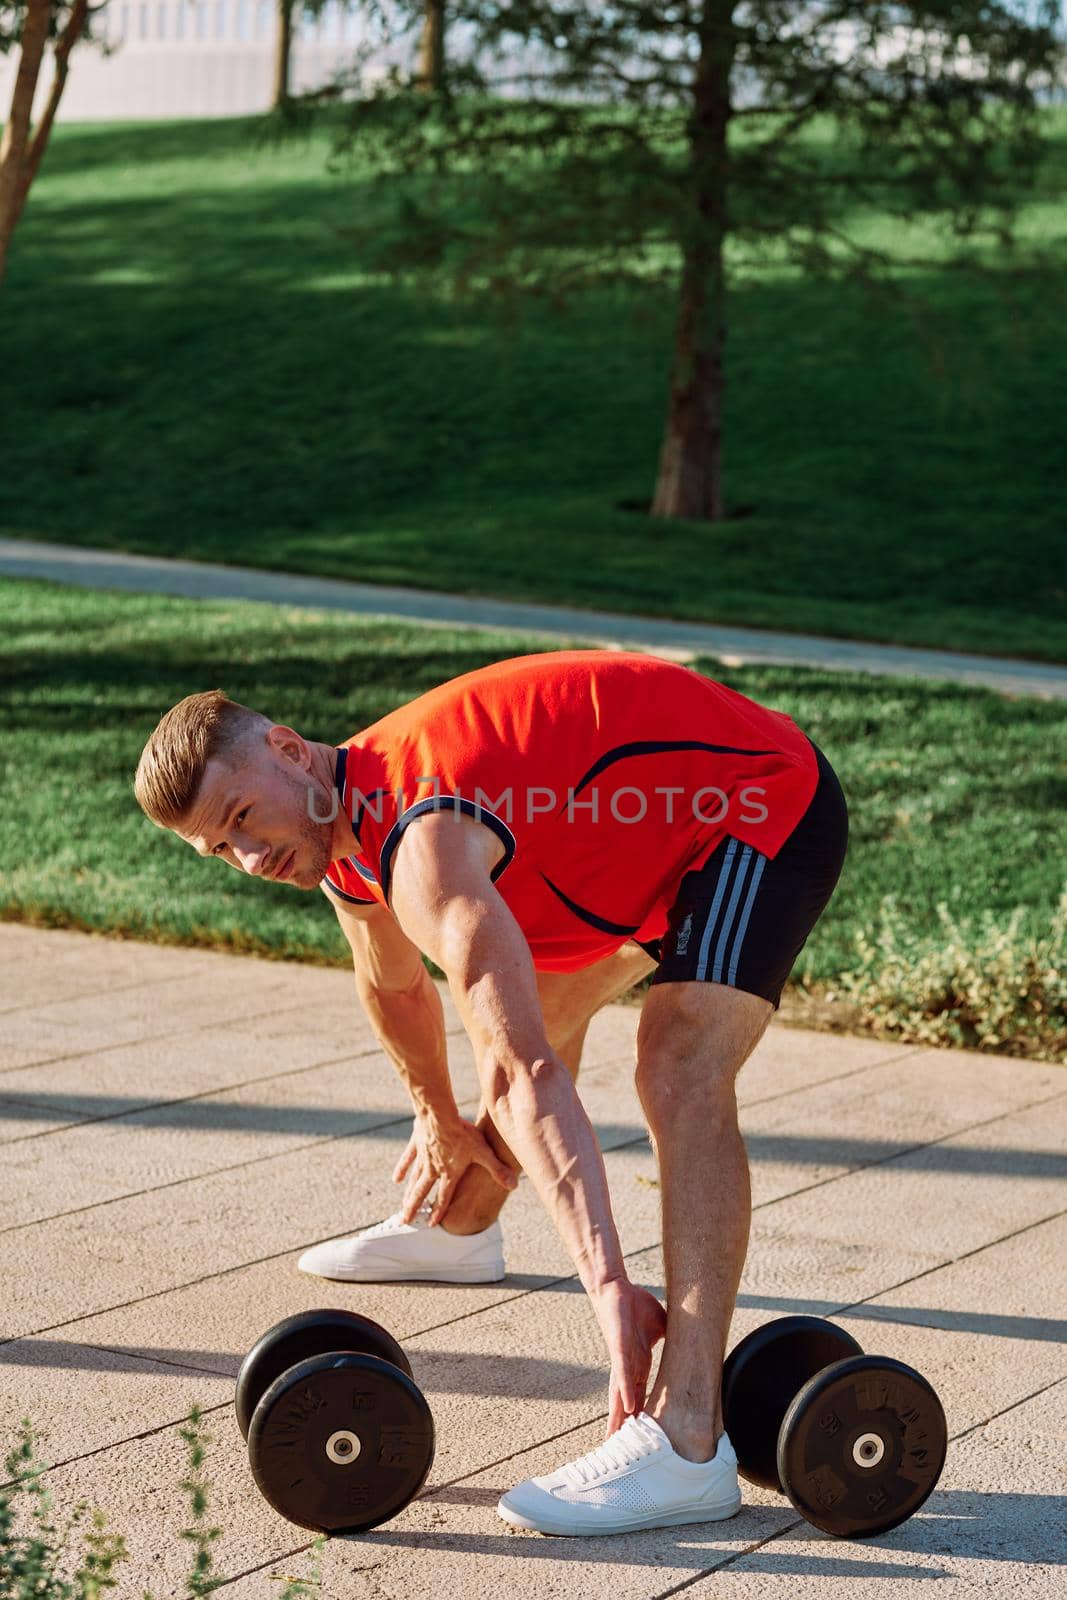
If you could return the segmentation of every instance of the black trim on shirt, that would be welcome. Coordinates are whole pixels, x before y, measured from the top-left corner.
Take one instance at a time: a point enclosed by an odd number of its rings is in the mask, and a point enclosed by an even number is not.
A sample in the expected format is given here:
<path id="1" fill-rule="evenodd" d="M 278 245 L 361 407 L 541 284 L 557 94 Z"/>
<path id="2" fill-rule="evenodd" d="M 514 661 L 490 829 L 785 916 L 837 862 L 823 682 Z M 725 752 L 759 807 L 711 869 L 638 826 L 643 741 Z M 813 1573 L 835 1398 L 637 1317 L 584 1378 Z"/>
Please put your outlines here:
<path id="1" fill-rule="evenodd" d="M 322 881 L 329 891 L 348 902 L 360 905 L 373 905 L 377 903 L 375 899 L 355 896 L 337 886 L 327 874 Z"/>
<path id="2" fill-rule="evenodd" d="M 378 886 L 378 880 L 371 869 L 367 867 L 355 856 L 349 856 L 346 860 L 357 872 L 365 881 L 372 883 Z"/>
<path id="3" fill-rule="evenodd" d="M 549 879 L 545 873 L 541 872 L 541 876 L 550 889 L 575 915 L 588 924 L 605 933 L 627 937 L 636 933 L 640 925 L 622 925 L 611 922 L 575 902 L 561 889 Z"/>
<path id="4" fill-rule="evenodd" d="M 756 756 L 774 755 L 781 753 L 773 750 L 753 750 L 737 747 L 717 745 L 695 740 L 677 741 L 636 741 L 613 748 L 600 757 L 584 776 L 573 790 L 574 797 L 589 783 L 610 765 L 631 755 L 646 755 L 688 750 L 703 750 L 711 753 Z"/>
<path id="5" fill-rule="evenodd" d="M 392 859 L 406 827 L 419 816 L 431 811 L 457 810 L 488 826 L 505 845 L 505 854 L 491 871 L 491 881 L 496 882 L 514 858 L 517 846 L 515 837 L 508 825 L 485 806 L 456 795 L 437 795 L 417 802 L 404 811 L 390 830 L 383 844 L 380 859 L 381 888 L 387 904 L 390 898 Z"/>

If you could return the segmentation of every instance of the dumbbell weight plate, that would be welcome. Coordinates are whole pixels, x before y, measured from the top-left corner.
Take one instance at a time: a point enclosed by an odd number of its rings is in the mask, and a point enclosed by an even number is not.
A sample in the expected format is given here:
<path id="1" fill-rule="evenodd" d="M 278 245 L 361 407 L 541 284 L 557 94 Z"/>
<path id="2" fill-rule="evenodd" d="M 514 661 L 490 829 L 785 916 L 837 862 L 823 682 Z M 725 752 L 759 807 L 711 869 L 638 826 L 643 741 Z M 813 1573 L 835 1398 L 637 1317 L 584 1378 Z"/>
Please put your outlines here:
<path id="1" fill-rule="evenodd" d="M 353 1351 L 373 1355 L 396 1366 L 410 1378 L 411 1368 L 403 1349 L 387 1330 L 371 1319 L 339 1308 L 309 1310 L 284 1319 L 265 1332 L 245 1357 L 238 1376 L 235 1395 L 237 1421 L 243 1437 L 247 1438 L 252 1415 L 262 1394 L 286 1370 L 313 1356 L 338 1351 Z"/>
<path id="2" fill-rule="evenodd" d="M 947 1426 L 940 1400 L 929 1382 L 918 1372 L 895 1359 L 861 1354 L 836 1362 L 814 1376 L 799 1390 L 783 1419 L 776 1459 L 783 1488 L 796 1509 L 813 1525 L 836 1537 L 871 1537 L 898 1526 L 920 1507 L 936 1485 L 944 1463 L 947 1446 Z"/>
<path id="3" fill-rule="evenodd" d="M 776 1457 L 781 1421 L 799 1389 L 820 1369 L 845 1357 L 861 1353 L 861 1345 L 844 1330 L 822 1319 L 799 1314 L 774 1320 L 754 1330 L 737 1344 L 724 1363 L 722 1398 L 725 1428 L 738 1456 L 739 1471 L 748 1481 L 773 1490 L 782 1490 Z"/>
<path id="4" fill-rule="evenodd" d="M 253 1413 L 248 1436 L 249 1458 L 255 1481 L 268 1503 L 291 1522 L 316 1531 L 357 1533 L 373 1528 L 398 1512 L 418 1493 L 431 1467 L 434 1451 L 434 1427 L 430 1409 L 418 1386 L 400 1369 L 371 1355 L 342 1352 L 315 1356 L 287 1370 L 263 1393 Z"/>

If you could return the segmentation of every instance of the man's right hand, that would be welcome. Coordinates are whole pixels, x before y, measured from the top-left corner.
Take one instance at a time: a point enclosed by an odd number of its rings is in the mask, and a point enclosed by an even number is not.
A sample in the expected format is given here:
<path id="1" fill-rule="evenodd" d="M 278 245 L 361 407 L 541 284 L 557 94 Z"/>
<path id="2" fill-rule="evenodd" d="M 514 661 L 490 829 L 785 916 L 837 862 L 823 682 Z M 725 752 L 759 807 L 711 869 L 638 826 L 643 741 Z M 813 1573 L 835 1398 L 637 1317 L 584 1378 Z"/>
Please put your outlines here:
<path id="1" fill-rule="evenodd" d="M 409 1143 L 393 1174 L 394 1182 L 408 1181 L 400 1216 L 405 1223 L 411 1223 L 435 1184 L 439 1185 L 429 1225 L 436 1225 L 444 1218 L 464 1174 L 471 1165 L 481 1165 L 505 1190 L 515 1189 L 518 1175 L 498 1157 L 477 1127 L 461 1117 L 445 1120 L 419 1113 L 416 1117 Z"/>
<path id="2" fill-rule="evenodd" d="M 624 1279 L 611 1281 L 591 1296 L 611 1362 L 607 1438 L 621 1427 L 627 1416 L 638 1412 L 644 1407 L 653 1349 L 666 1333 L 666 1310 L 654 1295 Z"/>

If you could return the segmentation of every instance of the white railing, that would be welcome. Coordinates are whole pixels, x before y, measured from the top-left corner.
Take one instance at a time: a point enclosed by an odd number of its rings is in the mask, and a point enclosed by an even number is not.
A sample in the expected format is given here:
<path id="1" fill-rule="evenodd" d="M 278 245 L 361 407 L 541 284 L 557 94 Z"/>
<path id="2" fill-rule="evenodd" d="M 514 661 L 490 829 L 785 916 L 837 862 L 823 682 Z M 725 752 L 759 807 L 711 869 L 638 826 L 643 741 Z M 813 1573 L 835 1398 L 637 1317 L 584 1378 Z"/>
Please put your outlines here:
<path id="1" fill-rule="evenodd" d="M 95 31 L 110 53 L 93 44 L 80 43 L 72 54 L 69 76 L 59 114 L 63 120 L 124 120 L 253 114 L 268 110 L 272 97 L 277 16 L 276 0 L 109 0 L 96 18 Z M 360 0 L 329 0 L 318 17 L 295 16 L 290 81 L 296 94 L 321 87 L 354 63 L 361 48 L 375 45 Z M 369 52 L 368 78 L 392 65 L 413 66 L 416 40 L 410 39 L 388 49 L 379 44 Z M 17 51 L 0 57 L 0 121 L 7 112 L 16 68 Z M 868 53 L 875 66 L 893 58 L 910 36 L 899 27 Z M 738 82 L 734 91 L 739 104 L 759 100 L 759 85 Z M 856 48 L 856 28 L 850 25 L 841 31 L 838 54 L 846 56 Z M 51 79 L 50 57 L 40 84 L 37 109 L 43 104 Z M 1063 100 L 1063 87 L 1049 90 L 1042 98 Z M 968 61 L 956 58 L 956 69 L 966 73 Z M 530 66 L 535 54 L 527 51 L 522 58 Z"/>
<path id="2" fill-rule="evenodd" d="M 277 15 L 275 0 L 111 0 L 97 16 L 95 35 L 106 45 L 80 43 L 73 52 L 59 117 L 68 121 L 207 117 L 257 113 L 268 109 L 272 96 Z M 295 19 L 290 78 L 294 93 L 320 87 L 351 64 L 368 36 L 361 6 L 330 0 L 318 18 L 299 17 Z M 0 106 L 6 114 L 16 67 L 16 51 L 0 59 Z M 46 97 L 51 74 L 50 58 L 45 60 L 38 105 Z"/>

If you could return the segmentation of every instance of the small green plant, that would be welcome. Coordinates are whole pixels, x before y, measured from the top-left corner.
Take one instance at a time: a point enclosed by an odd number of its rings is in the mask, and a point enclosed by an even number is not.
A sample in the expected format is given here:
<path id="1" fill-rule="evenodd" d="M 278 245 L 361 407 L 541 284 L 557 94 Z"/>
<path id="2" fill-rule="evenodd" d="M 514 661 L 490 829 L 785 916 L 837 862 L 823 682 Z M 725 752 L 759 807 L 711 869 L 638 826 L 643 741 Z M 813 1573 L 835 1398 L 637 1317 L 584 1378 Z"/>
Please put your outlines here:
<path id="1" fill-rule="evenodd" d="M 0 1488 L 0 1600 L 98 1600 L 117 1585 L 114 1569 L 129 1556 L 123 1535 L 106 1531 L 106 1516 L 83 1501 L 78 1502 L 60 1535 L 53 1519 L 53 1497 L 44 1480 L 48 1467 L 37 1461 L 33 1428 L 28 1417 L 20 1421 L 18 1441 L 6 1458 L 8 1482 Z M 203 1412 L 194 1406 L 179 1433 L 189 1450 L 189 1472 L 180 1485 L 190 1499 L 192 1522 L 180 1535 L 195 1547 L 194 1564 L 182 1592 L 193 1600 L 209 1595 L 227 1579 L 213 1574 L 213 1546 L 222 1536 L 221 1528 L 209 1524 L 207 1508 L 210 1485 L 202 1470 L 212 1436 L 203 1431 Z M 308 1577 L 285 1576 L 285 1588 L 270 1600 L 308 1600 L 321 1589 L 321 1562 L 326 1538 L 319 1536 L 310 1547 L 311 1571 Z M 90 1524 L 83 1528 L 79 1565 L 67 1576 L 60 1576 L 62 1566 L 70 1566 L 68 1549 L 72 1535 L 90 1516 Z M 29 1523 L 28 1531 L 16 1532 L 20 1499 Z M 154 1600 L 147 1590 L 143 1600 Z"/>
<path id="2" fill-rule="evenodd" d="M 272 1600 L 310 1600 L 317 1596 L 322 1587 L 321 1568 L 322 1556 L 326 1541 L 324 1535 L 319 1535 L 313 1542 L 309 1550 L 311 1571 L 309 1576 L 304 1578 L 283 1574 L 271 1573 L 271 1581 L 284 1581 L 286 1586 L 276 1597 L 272 1596 Z"/>
<path id="3" fill-rule="evenodd" d="M 60 1578 L 57 1571 L 73 1531 L 84 1522 L 89 1510 L 86 1501 L 77 1503 L 61 1536 L 53 1520 L 53 1497 L 43 1481 L 46 1468 L 36 1461 L 33 1433 L 29 1419 L 21 1419 L 18 1441 L 4 1461 L 10 1481 L 0 1489 L 0 1600 L 96 1600 L 117 1583 L 112 1571 L 128 1554 L 123 1536 L 105 1532 L 106 1520 L 100 1511 L 92 1511 L 91 1527 L 82 1533 L 83 1547 L 80 1565 L 69 1579 Z M 28 1498 L 30 1531 L 21 1535 L 15 1532 L 16 1498 L 21 1494 Z"/>
<path id="4" fill-rule="evenodd" d="M 859 964 L 839 980 L 839 993 L 858 1007 L 858 1022 L 875 1032 L 908 1042 L 956 1046 L 1061 1062 L 1067 1053 L 1067 888 L 1044 932 L 1027 938 L 1021 931 L 1026 908 L 1018 907 L 1005 918 L 986 911 L 976 918 L 955 919 L 943 902 L 936 908 L 942 936 L 916 936 L 891 895 L 882 900 L 877 932 L 871 937 L 862 931 L 856 934 Z"/>
<path id="5" fill-rule="evenodd" d="M 189 1448 L 189 1474 L 180 1487 L 189 1495 L 192 1512 L 192 1526 L 182 1530 L 181 1537 L 195 1545 L 194 1567 L 186 1580 L 186 1592 L 194 1600 L 209 1595 L 221 1580 L 211 1577 L 213 1543 L 221 1537 L 221 1528 L 207 1525 L 207 1495 L 209 1484 L 201 1473 L 207 1446 L 212 1437 L 202 1431 L 202 1412 L 194 1406 L 180 1435 Z"/>

